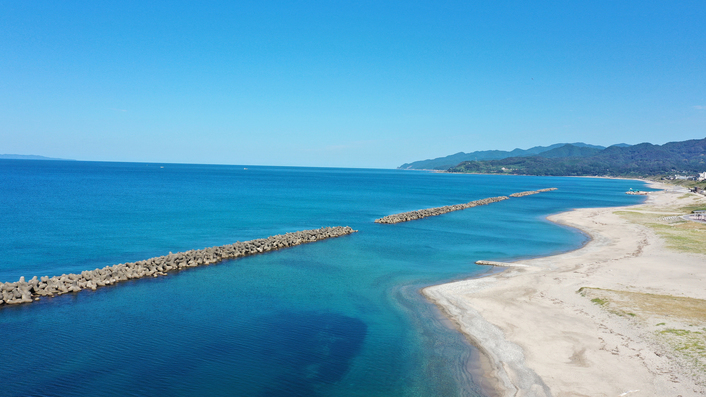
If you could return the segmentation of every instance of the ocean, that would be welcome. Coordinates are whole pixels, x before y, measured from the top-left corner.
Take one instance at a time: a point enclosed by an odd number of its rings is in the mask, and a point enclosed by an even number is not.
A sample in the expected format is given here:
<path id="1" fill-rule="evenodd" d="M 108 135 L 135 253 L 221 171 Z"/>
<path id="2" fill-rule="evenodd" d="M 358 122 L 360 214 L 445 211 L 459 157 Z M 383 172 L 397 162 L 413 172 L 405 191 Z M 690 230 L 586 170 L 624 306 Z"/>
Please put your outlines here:
<path id="1" fill-rule="evenodd" d="M 418 291 L 425 286 L 482 275 L 492 269 L 473 264 L 478 259 L 506 261 L 554 254 L 580 248 L 588 239 L 582 232 L 547 222 L 546 215 L 580 207 L 616 206 L 640 203 L 643 197 L 623 194 L 629 188 L 645 190 L 643 182 L 605 179 L 447 174 L 389 170 L 95 162 L 0 160 L 0 282 L 16 281 L 21 277 L 67 274 L 194 249 L 223 245 L 295 231 L 330 226 L 352 226 L 356 234 L 177 272 L 162 277 L 128 281 L 112 286 L 42 299 L 31 304 L 0 307 L 0 396 L 88 396 L 481 396 L 478 353 Z M 550 187 L 557 190 L 395 225 L 375 224 L 374 219 L 391 214 Z"/>

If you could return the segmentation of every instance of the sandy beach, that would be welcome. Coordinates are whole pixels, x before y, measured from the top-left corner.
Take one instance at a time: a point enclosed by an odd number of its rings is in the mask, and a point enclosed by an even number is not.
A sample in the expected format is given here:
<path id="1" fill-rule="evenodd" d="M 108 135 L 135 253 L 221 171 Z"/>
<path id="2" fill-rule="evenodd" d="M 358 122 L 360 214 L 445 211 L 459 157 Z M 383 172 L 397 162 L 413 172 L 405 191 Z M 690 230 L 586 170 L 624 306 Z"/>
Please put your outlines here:
<path id="1" fill-rule="evenodd" d="M 483 278 L 471 279 L 425 288 L 423 294 L 436 304 L 485 355 L 486 376 L 497 386 L 497 396 L 693 396 L 706 395 L 705 370 L 703 344 L 706 327 L 706 257 L 702 250 L 706 226 L 685 221 L 679 217 L 687 207 L 706 206 L 706 198 L 664 185 L 652 183 L 652 187 L 663 189 L 649 194 L 645 203 L 632 207 L 580 209 L 551 216 L 550 221 L 580 229 L 591 237 L 590 242 L 577 251 L 510 264 L 504 271 Z"/>

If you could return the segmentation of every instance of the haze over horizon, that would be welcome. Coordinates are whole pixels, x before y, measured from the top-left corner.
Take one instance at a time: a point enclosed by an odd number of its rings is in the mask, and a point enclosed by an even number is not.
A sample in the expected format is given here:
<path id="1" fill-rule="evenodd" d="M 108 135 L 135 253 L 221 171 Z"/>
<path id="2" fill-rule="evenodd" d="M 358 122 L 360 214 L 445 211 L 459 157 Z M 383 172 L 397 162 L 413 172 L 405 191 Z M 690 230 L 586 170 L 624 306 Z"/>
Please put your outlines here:
<path id="1" fill-rule="evenodd" d="M 118 6 L 79 1 L 63 2 L 36 1 L 0 5 L 0 93 L 0 152 L 85 160 L 227 164 L 393 168 L 403 163 L 478 150 L 508 150 L 578 141 L 596 145 L 659 143 L 706 137 L 706 5 L 702 2 L 593 2 L 586 4 L 499 2 L 484 4 L 415 2 L 346 4 L 275 2 L 212 2 L 207 4 L 127 2 Z"/>

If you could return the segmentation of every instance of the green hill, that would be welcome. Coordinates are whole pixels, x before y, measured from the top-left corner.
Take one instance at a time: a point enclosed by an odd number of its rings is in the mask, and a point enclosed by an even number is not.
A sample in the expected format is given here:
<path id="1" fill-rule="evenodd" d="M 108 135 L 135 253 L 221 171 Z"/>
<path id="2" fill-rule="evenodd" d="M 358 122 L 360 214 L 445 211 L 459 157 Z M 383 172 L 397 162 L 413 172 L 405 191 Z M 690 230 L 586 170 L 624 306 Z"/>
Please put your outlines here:
<path id="1" fill-rule="evenodd" d="M 525 150 L 517 148 L 511 151 L 492 150 L 482 151 L 477 151 L 469 153 L 460 152 L 452 155 L 431 159 L 417 161 L 410 163 L 406 163 L 398 167 L 398 169 L 437 170 L 445 170 L 458 164 L 464 161 L 485 160 L 495 160 L 513 157 L 522 157 L 538 155 L 566 146 L 568 144 L 562 143 L 546 146 L 538 146 Z M 590 145 L 581 142 L 569 144 L 574 147 L 583 148 L 604 149 L 603 146 Z"/>
<path id="2" fill-rule="evenodd" d="M 579 157 L 589 157 L 595 155 L 603 149 L 601 146 L 601 148 L 584 146 L 577 146 L 570 144 L 566 144 L 566 145 L 544 152 L 538 154 L 538 156 L 546 158 L 556 158 Z"/>
<path id="3" fill-rule="evenodd" d="M 575 153 L 578 155 L 567 157 L 548 157 L 542 156 L 516 157 L 487 161 L 465 161 L 448 170 L 452 172 L 481 173 L 505 173 L 523 175 L 582 176 L 645 176 L 680 173 L 694 173 L 706 171 L 706 138 L 679 142 L 671 142 L 660 146 L 647 143 L 630 146 L 615 145 L 586 156 L 580 156 L 581 152 L 585 154 L 589 153 L 581 149 L 561 148 L 562 154 Z"/>

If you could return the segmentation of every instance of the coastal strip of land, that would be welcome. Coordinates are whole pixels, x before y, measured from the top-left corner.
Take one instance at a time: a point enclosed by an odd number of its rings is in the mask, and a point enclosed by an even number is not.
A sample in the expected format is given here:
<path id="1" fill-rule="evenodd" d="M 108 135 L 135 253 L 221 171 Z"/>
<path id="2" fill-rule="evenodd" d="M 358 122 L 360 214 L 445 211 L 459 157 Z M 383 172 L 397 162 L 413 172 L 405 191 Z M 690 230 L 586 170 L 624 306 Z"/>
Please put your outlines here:
<path id="1" fill-rule="evenodd" d="M 83 271 L 79 274 L 72 274 L 50 277 L 34 277 L 27 282 L 23 276 L 16 282 L 0 283 L 0 306 L 33 302 L 42 297 L 49 297 L 89 289 L 95 290 L 100 287 L 134 279 L 163 276 L 172 271 L 213 264 L 226 260 L 239 258 L 351 234 L 357 231 L 347 226 L 337 226 L 295 232 L 221 246 L 175 253 L 134 262 L 118 264 L 100 269 Z"/>
<path id="2" fill-rule="evenodd" d="M 467 203 L 424 209 L 395 214 L 389 215 L 375 220 L 375 223 L 386 224 L 392 224 L 410 221 L 445 214 L 451 212 L 489 204 L 509 199 L 511 197 L 521 197 L 548 191 L 557 190 L 557 188 L 547 188 L 544 189 L 514 193 L 509 196 L 501 196 L 472 201 Z"/>
<path id="3" fill-rule="evenodd" d="M 425 288 L 422 293 L 437 305 L 484 354 L 485 376 L 494 379 L 497 387 L 491 394 L 506 396 L 692 396 L 706 395 L 706 242 L 706 225 L 665 215 L 688 212 L 706 206 L 706 199 L 698 195 L 654 185 L 663 191 L 650 192 L 644 204 L 630 207 L 581 209 L 550 216 L 552 222 L 580 229 L 592 238 L 583 248 L 563 254 L 521 261 L 521 266 L 514 266 L 486 277 L 459 281 Z M 502 262 L 480 261 L 486 265 L 502 266 Z"/>

